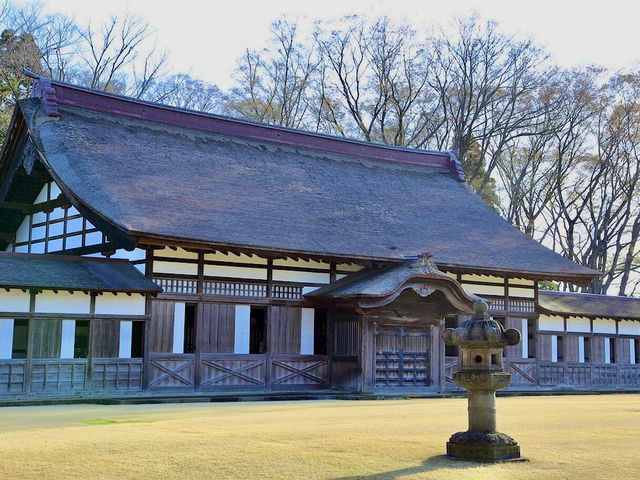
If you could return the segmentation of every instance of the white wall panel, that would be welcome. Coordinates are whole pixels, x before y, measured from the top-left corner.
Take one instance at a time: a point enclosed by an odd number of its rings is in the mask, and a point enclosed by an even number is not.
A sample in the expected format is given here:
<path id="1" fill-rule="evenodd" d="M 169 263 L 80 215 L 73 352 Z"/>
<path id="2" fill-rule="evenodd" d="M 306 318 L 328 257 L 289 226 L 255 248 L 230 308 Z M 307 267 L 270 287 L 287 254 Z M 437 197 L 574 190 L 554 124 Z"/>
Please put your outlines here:
<path id="1" fill-rule="evenodd" d="M 521 336 L 522 354 L 522 358 L 528 358 L 528 319 L 521 319 Z"/>
<path id="2" fill-rule="evenodd" d="M 530 298 L 535 298 L 535 293 L 532 288 L 516 287 L 511 287 L 510 285 L 509 290 L 509 297 Z"/>
<path id="3" fill-rule="evenodd" d="M 311 308 L 302 308 L 301 319 L 301 345 L 300 354 L 305 355 L 310 355 L 314 354 L 314 319 L 315 309 Z"/>
<path id="4" fill-rule="evenodd" d="M 563 317 L 557 316 L 552 316 L 540 315 L 538 326 L 539 330 L 554 331 L 564 331 L 564 321 Z"/>
<path id="5" fill-rule="evenodd" d="M 28 313 L 30 308 L 30 294 L 21 290 L 12 289 L 8 292 L 5 290 L 0 290 L 0 311 L 5 312 Z"/>
<path id="6" fill-rule="evenodd" d="M 198 259 L 198 254 L 194 252 L 190 252 L 181 248 L 175 250 L 168 247 L 162 248 L 164 249 L 154 251 L 154 256 L 175 258 L 180 259 Z"/>
<path id="7" fill-rule="evenodd" d="M 607 336 L 604 339 L 604 363 L 610 363 L 610 353 L 611 355 L 610 346 L 610 340 Z"/>
<path id="8" fill-rule="evenodd" d="M 578 339 L 578 353 L 579 359 L 578 359 L 580 363 L 584 363 L 585 361 L 585 340 L 583 336 L 579 336 Z"/>
<path id="9" fill-rule="evenodd" d="M 236 305 L 235 310 L 234 346 L 234 353 L 239 354 L 249 354 L 250 328 L 250 305 Z"/>
<path id="10" fill-rule="evenodd" d="M 552 335 L 551 338 L 551 361 L 553 362 L 557 362 L 558 360 L 557 356 L 558 338 L 556 335 Z"/>
<path id="11" fill-rule="evenodd" d="M 62 323 L 61 337 L 61 341 L 60 358 L 74 358 L 75 329 L 75 320 L 63 320 Z"/>
<path id="12" fill-rule="evenodd" d="M 36 295 L 35 307 L 35 311 L 39 313 L 86 314 L 90 314 L 90 295 L 82 292 L 77 292 L 71 293 L 64 291 L 59 291 L 57 294 L 51 291 L 45 291 Z"/>
<path id="13" fill-rule="evenodd" d="M 303 283 L 319 283 L 328 284 L 330 279 L 329 273 L 291 271 L 277 270 L 274 269 L 273 274 L 273 281 L 283 281 Z"/>
<path id="14" fill-rule="evenodd" d="M 630 361 L 631 364 L 635 364 L 636 353 L 635 350 L 635 343 L 634 339 L 628 339 L 629 343 Z"/>
<path id="15" fill-rule="evenodd" d="M 640 336 L 640 321 L 621 320 L 623 321 L 619 321 L 618 330 L 619 334 L 624 335 L 633 335 Z"/>
<path id="16" fill-rule="evenodd" d="M 567 332 L 575 332 L 590 333 L 591 329 L 591 324 L 589 319 L 584 317 L 568 317 L 567 320 Z"/>
<path id="17" fill-rule="evenodd" d="M 0 319 L 0 359 L 11 359 L 12 355 L 13 341 L 14 319 Z"/>
<path id="18" fill-rule="evenodd" d="M 463 282 L 462 285 L 464 289 L 468 292 L 478 295 L 486 295 L 499 296 L 503 297 L 505 294 L 505 290 L 503 286 L 480 285 L 468 284 Z"/>
<path id="19" fill-rule="evenodd" d="M 120 324 L 119 341 L 118 358 L 131 358 L 132 340 L 132 321 L 121 321 Z"/>
<path id="20" fill-rule="evenodd" d="M 185 316 L 185 303 L 177 302 L 174 306 L 174 318 L 173 341 L 173 353 L 181 354 L 184 353 L 184 338 Z"/>
<path id="21" fill-rule="evenodd" d="M 254 268 L 248 267 L 238 267 L 214 265 L 204 265 L 204 276 L 237 278 L 267 280 L 267 269 L 258 267 Z"/>
<path id="22" fill-rule="evenodd" d="M 140 294 L 133 294 L 129 296 L 124 293 L 119 293 L 115 295 L 111 293 L 105 293 L 102 295 L 98 295 L 96 298 L 95 313 L 99 315 L 144 315 L 146 306 L 145 296 Z"/>
<path id="23" fill-rule="evenodd" d="M 593 320 L 593 333 L 607 333 L 616 334 L 616 327 L 615 320 L 598 318 Z"/>
<path id="24" fill-rule="evenodd" d="M 181 263 L 173 262 L 155 261 L 154 259 L 153 266 L 154 273 L 177 274 L 193 275 L 197 275 L 197 264 L 193 263 Z"/>

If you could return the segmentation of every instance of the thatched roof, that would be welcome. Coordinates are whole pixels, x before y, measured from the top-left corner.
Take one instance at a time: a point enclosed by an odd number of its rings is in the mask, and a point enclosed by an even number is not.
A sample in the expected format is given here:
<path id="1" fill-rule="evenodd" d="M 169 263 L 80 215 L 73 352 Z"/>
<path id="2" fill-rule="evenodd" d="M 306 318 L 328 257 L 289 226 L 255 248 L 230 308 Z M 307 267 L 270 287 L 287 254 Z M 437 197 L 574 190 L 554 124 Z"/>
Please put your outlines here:
<path id="1" fill-rule="evenodd" d="M 173 240 L 217 247 L 235 247 L 265 251 L 400 263 L 404 257 L 430 252 L 438 266 L 561 279 L 584 283 L 598 274 L 557 254 L 524 235 L 485 205 L 462 181 L 449 154 L 372 145 L 157 106 L 88 91 L 52 82 L 58 102 L 54 113 L 37 98 L 19 102 L 32 137 L 48 170 L 75 204 L 79 202 L 132 238 Z"/>
<path id="2" fill-rule="evenodd" d="M 591 294 L 547 291 L 540 291 L 538 303 L 539 312 L 556 315 L 580 316 L 610 318 L 619 319 L 635 319 L 640 320 L 640 298 Z"/>
<path id="3" fill-rule="evenodd" d="M 71 290 L 105 292 L 146 293 L 158 293 L 162 290 L 155 284 L 147 279 L 132 265 L 128 261 L 124 260 L 77 257 L 62 255 L 47 255 L 0 252 L 0 288 L 14 288 L 44 290 Z"/>

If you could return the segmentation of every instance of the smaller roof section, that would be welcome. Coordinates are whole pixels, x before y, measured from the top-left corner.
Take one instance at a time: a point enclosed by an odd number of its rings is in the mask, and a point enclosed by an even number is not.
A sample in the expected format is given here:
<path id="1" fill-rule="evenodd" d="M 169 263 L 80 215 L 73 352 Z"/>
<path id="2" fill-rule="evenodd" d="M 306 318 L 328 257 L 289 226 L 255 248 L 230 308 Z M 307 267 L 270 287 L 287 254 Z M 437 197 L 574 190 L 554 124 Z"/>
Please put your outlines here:
<path id="1" fill-rule="evenodd" d="M 571 316 L 598 317 L 603 318 L 640 320 L 640 298 L 619 296 L 613 296 L 597 294 L 574 293 L 549 291 L 539 291 L 538 307 L 540 312 L 548 314 Z"/>
<path id="2" fill-rule="evenodd" d="M 11 288 L 45 290 L 73 290 L 97 292 L 130 293 L 161 293 L 161 288 L 147 279 L 130 263 L 126 260 L 79 257 L 62 255 L 30 254 L 0 252 L 0 288 Z"/>
<path id="3" fill-rule="evenodd" d="M 467 293 L 457 281 L 440 271 L 431 260 L 430 255 L 426 254 L 418 258 L 408 259 L 403 264 L 379 269 L 371 269 L 363 270 L 347 276 L 332 284 L 320 288 L 305 295 L 308 299 L 321 301 L 334 300 L 338 299 L 346 302 L 355 303 L 362 308 L 376 308 L 388 305 L 399 297 L 406 291 L 412 291 L 419 297 L 424 298 L 429 297 L 435 292 L 439 292 L 457 313 L 470 313 L 474 311 L 474 302 L 479 299 L 474 295 Z"/>

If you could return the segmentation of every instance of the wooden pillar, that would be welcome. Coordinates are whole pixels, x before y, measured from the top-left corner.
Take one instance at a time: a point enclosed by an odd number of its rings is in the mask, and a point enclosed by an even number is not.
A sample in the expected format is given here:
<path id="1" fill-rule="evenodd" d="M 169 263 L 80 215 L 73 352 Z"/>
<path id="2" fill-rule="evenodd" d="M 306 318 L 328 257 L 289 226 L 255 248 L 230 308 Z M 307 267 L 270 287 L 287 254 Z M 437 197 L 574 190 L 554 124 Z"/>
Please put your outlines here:
<path id="1" fill-rule="evenodd" d="M 23 380 L 23 390 L 25 393 L 29 393 L 31 389 L 31 381 L 33 360 L 34 338 L 35 332 L 33 314 L 35 311 L 36 292 L 32 291 L 30 293 L 30 306 L 29 310 L 30 314 L 28 321 L 27 346 L 25 369 Z"/>
<path id="2" fill-rule="evenodd" d="M 365 392 L 370 392 L 374 390 L 375 360 L 374 344 L 375 342 L 375 330 L 373 322 L 364 315 L 360 315 L 359 321 L 360 339 L 360 355 L 361 385 L 359 385 L 359 390 Z"/>
<path id="3" fill-rule="evenodd" d="M 445 352 L 445 348 L 444 343 L 442 339 L 442 333 L 445 327 L 445 319 L 441 319 L 440 322 L 437 338 L 438 338 L 439 353 L 438 357 L 439 367 L 438 371 L 439 377 L 439 392 L 444 392 L 446 387 L 445 382 L 445 365 L 446 361 Z"/>
<path id="4" fill-rule="evenodd" d="M 265 360 L 265 390 L 272 390 L 272 360 L 273 330 L 271 320 L 274 315 L 273 307 L 270 305 L 265 308 L 265 341 L 266 345 Z"/>
<path id="5" fill-rule="evenodd" d="M 151 332 L 151 328 L 153 328 L 152 320 L 152 310 L 153 306 L 152 297 L 150 294 L 146 294 L 146 298 L 145 313 L 147 317 L 144 323 L 144 335 L 143 358 L 143 390 L 148 389 L 150 372 L 150 354 Z M 153 262 L 154 252 L 152 248 L 148 247 L 146 248 L 145 269 L 145 276 L 148 280 L 152 280 L 153 270 Z"/>
<path id="6" fill-rule="evenodd" d="M 93 362 L 93 345 L 94 341 L 93 336 L 95 328 L 94 321 L 95 316 L 96 294 L 92 293 L 90 296 L 90 316 L 89 320 L 88 343 L 87 362 L 85 380 L 85 387 L 87 390 L 91 389 L 92 384 Z"/>
<path id="7" fill-rule="evenodd" d="M 439 325 L 430 325 L 430 345 L 431 349 L 430 358 L 430 374 L 432 386 L 442 389 L 440 373 L 440 359 L 441 355 L 440 348 L 441 341 L 440 337 L 441 335 Z"/>

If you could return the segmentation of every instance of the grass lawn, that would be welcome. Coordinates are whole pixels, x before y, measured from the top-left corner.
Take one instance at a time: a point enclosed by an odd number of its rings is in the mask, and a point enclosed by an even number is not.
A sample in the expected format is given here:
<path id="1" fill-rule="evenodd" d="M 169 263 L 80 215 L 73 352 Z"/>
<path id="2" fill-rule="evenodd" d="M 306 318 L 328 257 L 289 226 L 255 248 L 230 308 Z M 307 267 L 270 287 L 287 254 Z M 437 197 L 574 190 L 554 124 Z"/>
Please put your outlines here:
<path id="1" fill-rule="evenodd" d="M 520 442 L 523 455 L 531 459 L 528 463 L 481 465 L 442 458 L 448 436 L 453 432 L 466 429 L 466 399 L 439 399 L 384 401 L 325 401 L 103 406 L 85 405 L 0 408 L 0 479 L 187 479 L 420 479 L 424 478 L 455 479 L 495 478 L 504 479 L 640 479 L 640 395 L 602 395 L 596 396 L 522 397 L 498 399 L 498 427 Z"/>

